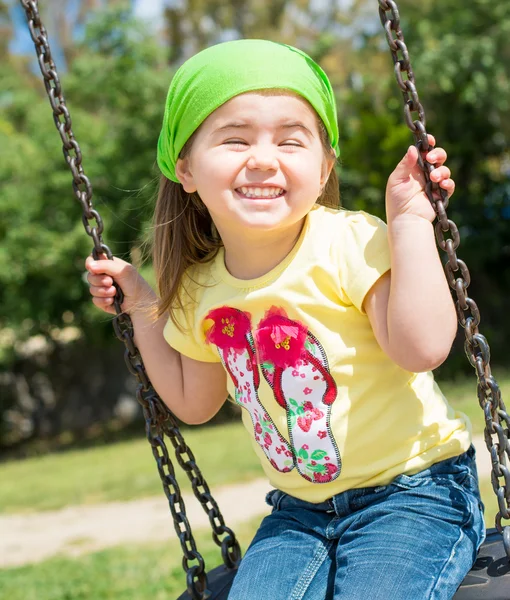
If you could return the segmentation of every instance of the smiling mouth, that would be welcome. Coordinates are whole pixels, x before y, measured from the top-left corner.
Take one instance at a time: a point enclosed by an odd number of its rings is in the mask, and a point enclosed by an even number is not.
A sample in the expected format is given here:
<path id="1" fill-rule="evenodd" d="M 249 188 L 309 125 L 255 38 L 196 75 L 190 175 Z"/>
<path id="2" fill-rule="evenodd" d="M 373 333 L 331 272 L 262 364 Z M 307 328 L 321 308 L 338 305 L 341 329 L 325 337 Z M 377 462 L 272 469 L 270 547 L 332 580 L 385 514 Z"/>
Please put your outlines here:
<path id="1" fill-rule="evenodd" d="M 273 200 L 281 197 L 285 195 L 286 190 L 279 188 L 279 192 L 269 194 L 265 196 L 261 191 L 255 190 L 244 192 L 240 187 L 234 191 L 239 195 L 244 198 L 252 200 Z"/>

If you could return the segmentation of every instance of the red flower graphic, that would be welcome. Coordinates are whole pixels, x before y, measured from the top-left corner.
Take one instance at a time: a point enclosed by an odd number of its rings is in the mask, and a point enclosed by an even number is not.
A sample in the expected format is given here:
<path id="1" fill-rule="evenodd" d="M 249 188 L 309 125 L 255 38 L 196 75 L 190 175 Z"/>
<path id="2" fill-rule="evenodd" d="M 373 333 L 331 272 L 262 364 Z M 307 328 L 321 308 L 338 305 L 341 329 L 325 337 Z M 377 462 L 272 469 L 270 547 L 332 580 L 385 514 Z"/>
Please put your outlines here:
<path id="1" fill-rule="evenodd" d="M 228 307 L 222 307 L 211 311 L 206 315 L 206 320 L 212 320 L 214 324 L 206 331 L 206 341 L 215 345 L 221 349 L 233 349 L 237 351 L 242 351 L 246 349 L 247 343 L 246 337 L 251 328 L 251 315 L 234 308 Z"/>
<path id="2" fill-rule="evenodd" d="M 275 367 L 285 368 L 291 366 L 295 366 L 300 358 L 306 351 L 304 344 L 307 336 L 307 330 L 305 326 L 298 322 L 290 320 L 283 309 L 275 307 L 271 307 L 259 324 L 255 333 L 255 338 L 260 362 L 271 362 Z"/>

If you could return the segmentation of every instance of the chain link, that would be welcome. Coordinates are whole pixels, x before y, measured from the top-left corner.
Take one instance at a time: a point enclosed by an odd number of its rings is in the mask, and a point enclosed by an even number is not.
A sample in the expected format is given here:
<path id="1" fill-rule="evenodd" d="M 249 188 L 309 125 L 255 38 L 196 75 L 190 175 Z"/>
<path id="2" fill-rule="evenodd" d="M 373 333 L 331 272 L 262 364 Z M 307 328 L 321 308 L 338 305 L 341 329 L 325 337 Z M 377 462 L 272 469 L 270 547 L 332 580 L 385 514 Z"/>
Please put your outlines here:
<path id="1" fill-rule="evenodd" d="M 211 596 L 207 588 L 207 577 L 203 558 L 197 549 L 187 517 L 184 503 L 164 439 L 166 434 L 174 447 L 177 460 L 190 479 L 194 493 L 209 518 L 213 531 L 213 539 L 220 548 L 225 566 L 230 569 L 237 567 L 241 558 L 240 546 L 233 531 L 226 526 L 222 515 L 196 463 L 193 455 L 180 432 L 176 419 L 159 397 L 154 389 L 146 372 L 141 355 L 134 342 L 132 321 L 128 315 L 122 312 L 123 292 L 118 285 L 114 284 L 117 291 L 114 300 L 116 315 L 113 319 L 113 327 L 117 338 L 125 344 L 124 358 L 128 369 L 138 380 L 136 397 L 142 408 L 145 421 L 146 435 L 153 453 L 183 553 L 183 567 L 186 572 L 187 588 L 192 600 L 205 600 Z M 54 122 L 62 140 L 64 157 L 73 177 L 72 184 L 74 194 L 82 209 L 82 220 L 86 232 L 92 239 L 94 244 L 92 254 L 96 261 L 103 253 L 108 259 L 113 260 L 112 252 L 102 239 L 104 227 L 100 214 L 93 207 L 92 200 L 93 190 L 90 182 L 84 172 L 80 147 L 73 134 L 71 117 L 64 98 L 61 85 L 51 53 L 46 30 L 41 21 L 37 0 L 19 0 L 26 15 L 29 31 L 35 46 L 37 58 L 53 113 Z"/>
<path id="2" fill-rule="evenodd" d="M 509 428 L 510 421 L 497 383 L 491 372 L 490 363 L 490 349 L 486 339 L 479 331 L 480 313 L 477 305 L 467 292 L 471 279 L 468 268 L 464 262 L 457 258 L 456 251 L 460 243 L 460 236 L 456 224 L 447 217 L 446 210 L 448 206 L 447 192 L 430 180 L 430 172 L 435 166 L 423 160 L 421 153 L 430 149 L 426 128 L 425 113 L 418 94 L 408 52 L 400 25 L 400 17 L 397 3 L 393 0 L 378 0 L 380 17 L 393 59 L 396 79 L 403 95 L 405 121 L 414 136 L 419 155 L 419 165 L 423 172 L 426 183 L 425 191 L 437 214 L 435 233 L 437 244 L 447 255 L 445 270 L 447 281 L 456 294 L 456 306 L 459 322 L 465 331 L 465 351 L 470 363 L 475 369 L 478 381 L 477 388 L 478 399 L 485 418 L 485 441 L 492 459 L 492 486 L 497 497 L 499 510 L 496 517 L 496 527 L 502 535 L 506 554 L 510 559 L 510 526 L 502 524 L 502 519 L 510 520 L 510 472 L 508 468 L 510 457 Z M 440 195 L 440 200 L 434 196 L 434 192 Z M 413 121 L 413 112 L 416 117 Z"/>

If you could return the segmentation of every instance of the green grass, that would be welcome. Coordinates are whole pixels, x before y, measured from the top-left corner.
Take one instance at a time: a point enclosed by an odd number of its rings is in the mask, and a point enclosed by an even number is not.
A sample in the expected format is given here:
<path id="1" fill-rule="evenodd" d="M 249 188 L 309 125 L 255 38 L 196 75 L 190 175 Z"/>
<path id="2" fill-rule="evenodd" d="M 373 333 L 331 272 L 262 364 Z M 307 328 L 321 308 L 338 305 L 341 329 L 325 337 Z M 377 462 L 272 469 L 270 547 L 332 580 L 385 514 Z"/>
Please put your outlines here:
<path id="1" fill-rule="evenodd" d="M 150 495 L 163 494 L 162 487 L 153 456 L 148 442 L 144 439 L 38 457 L 0 464 L 0 513 L 20 513 L 56 509 L 73 504 L 90 504 L 103 502 L 128 500 Z M 262 470 L 241 423 L 210 427 L 197 427 L 185 430 L 184 436 L 195 456 L 198 465 L 211 488 L 224 484 L 251 480 L 262 475 Z M 186 490 L 191 490 L 188 478 L 176 463 L 172 445 L 168 442 L 170 456 L 174 464 L 180 486 Z"/>
<path id="2" fill-rule="evenodd" d="M 0 464 L 0 513 L 19 513 L 55 509 L 74 504 L 89 504 L 112 501 L 122 501 L 162 493 L 161 485 L 150 447 L 145 438 L 136 440 L 43 456 Z M 209 485 L 213 489 L 222 484 L 246 481 L 262 475 L 262 471 L 242 424 L 238 422 L 220 426 L 187 428 L 184 434 Z M 472 421 L 474 433 L 483 433 L 483 415 L 477 401 L 476 390 L 476 380 L 474 376 L 454 382 L 440 382 L 440 386 L 447 398 L 456 409 L 466 413 Z M 510 373 L 496 373 L 504 397 L 510 393 Z M 187 477 L 175 463 L 178 479 L 185 491 L 190 489 Z M 169 446 L 170 457 L 174 458 L 173 447 Z"/>
<path id="3" fill-rule="evenodd" d="M 472 422 L 474 435 L 483 433 L 484 427 L 484 419 L 483 412 L 478 402 L 476 374 L 474 372 L 468 377 L 463 377 L 453 381 L 439 381 L 439 386 L 451 405 L 456 409 L 466 414 Z M 503 401 L 507 398 L 510 398 L 510 371 L 505 371 L 498 369 L 493 374 L 497 381 L 501 390 Z"/>
<path id="4" fill-rule="evenodd" d="M 118 547 L 74 558 L 56 557 L 38 564 L 4 570 L 0 570 L 0 583 L 1 597 L 11 600 L 175 600 L 185 589 L 185 575 L 181 567 L 182 553 L 178 542 L 174 540 L 167 543 Z M 195 534 L 197 545 L 205 560 L 207 570 L 221 564 L 220 550 L 213 542 L 209 531 L 203 530 Z M 255 519 L 235 529 L 244 553 L 257 528 L 260 519 Z"/>
<path id="5" fill-rule="evenodd" d="M 11 600 L 118 600 L 165 600 L 177 598 L 185 589 L 185 578 L 181 565 L 182 552 L 176 539 L 163 543 L 118 547 L 74 558 L 59 556 L 34 565 L 0 570 L 0 586 L 2 597 Z M 205 560 L 208 569 L 221 563 L 220 552 L 213 542 L 209 530 L 200 530 L 194 533 L 197 545 Z M 244 552 L 254 535 L 260 521 L 258 517 L 236 528 L 236 533 Z M 493 527 L 493 514 L 496 503 L 491 490 L 490 505 L 486 514 L 488 527 Z M 487 495 L 490 485 L 482 485 L 483 494 Z"/>

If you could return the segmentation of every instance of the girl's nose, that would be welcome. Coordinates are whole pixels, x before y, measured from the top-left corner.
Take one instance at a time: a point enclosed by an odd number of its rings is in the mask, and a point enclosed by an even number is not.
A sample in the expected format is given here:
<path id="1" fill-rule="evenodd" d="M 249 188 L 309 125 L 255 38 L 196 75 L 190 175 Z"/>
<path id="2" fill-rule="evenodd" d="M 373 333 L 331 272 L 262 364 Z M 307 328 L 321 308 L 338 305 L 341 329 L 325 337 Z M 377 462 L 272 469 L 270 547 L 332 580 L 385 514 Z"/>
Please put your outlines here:
<path id="1" fill-rule="evenodd" d="M 251 149 L 249 158 L 247 164 L 248 168 L 256 170 L 278 170 L 279 166 L 279 163 L 275 155 L 275 150 L 267 145 L 263 146 L 257 146 L 253 145 Z"/>

